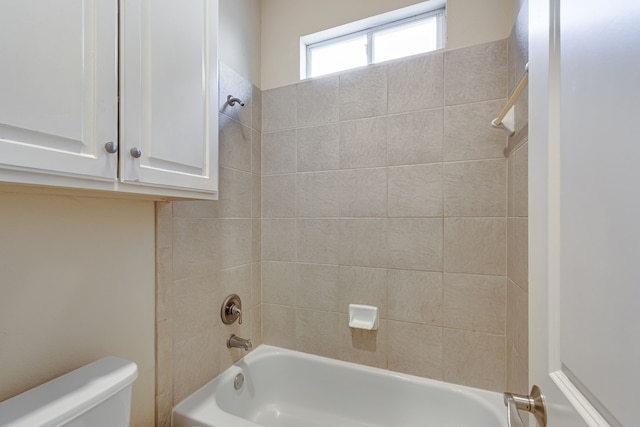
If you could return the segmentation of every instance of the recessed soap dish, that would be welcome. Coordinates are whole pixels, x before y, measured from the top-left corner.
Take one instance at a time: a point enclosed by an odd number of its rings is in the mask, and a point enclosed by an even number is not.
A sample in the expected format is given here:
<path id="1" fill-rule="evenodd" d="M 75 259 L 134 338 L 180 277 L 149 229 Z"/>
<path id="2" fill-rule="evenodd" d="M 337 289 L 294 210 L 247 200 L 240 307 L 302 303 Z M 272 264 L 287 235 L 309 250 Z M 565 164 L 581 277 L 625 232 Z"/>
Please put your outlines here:
<path id="1" fill-rule="evenodd" d="M 379 317 L 378 312 L 378 307 L 365 305 L 351 304 L 349 306 L 349 327 L 357 329 L 372 330 L 378 330 L 378 321 Z"/>

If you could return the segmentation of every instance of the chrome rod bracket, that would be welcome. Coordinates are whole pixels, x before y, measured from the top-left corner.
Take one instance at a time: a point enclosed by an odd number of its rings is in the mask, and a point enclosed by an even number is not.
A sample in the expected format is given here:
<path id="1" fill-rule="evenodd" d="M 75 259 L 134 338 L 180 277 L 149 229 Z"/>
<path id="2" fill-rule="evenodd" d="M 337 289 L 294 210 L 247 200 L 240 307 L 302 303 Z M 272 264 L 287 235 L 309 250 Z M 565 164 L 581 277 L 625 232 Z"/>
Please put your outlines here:
<path id="1" fill-rule="evenodd" d="M 494 119 L 491 123 L 492 127 L 503 130 L 509 136 L 513 136 L 515 133 L 515 126 L 514 109 L 515 108 L 511 107 L 500 121 L 498 118 Z"/>
<path id="2" fill-rule="evenodd" d="M 544 397 L 539 387 L 535 384 L 531 390 L 530 395 L 528 396 L 504 392 L 504 403 L 507 408 L 508 427 L 526 427 L 518 411 L 521 410 L 532 413 L 536 419 L 540 427 L 546 427 L 547 423 L 547 415 Z"/>
<path id="3" fill-rule="evenodd" d="M 517 86 L 509 98 L 505 106 L 496 119 L 494 119 L 491 123 L 493 127 L 503 129 L 511 137 L 515 132 L 515 123 L 513 109 L 520 95 L 528 84 L 528 73 L 529 67 L 527 62 L 525 68 L 525 72 Z"/>

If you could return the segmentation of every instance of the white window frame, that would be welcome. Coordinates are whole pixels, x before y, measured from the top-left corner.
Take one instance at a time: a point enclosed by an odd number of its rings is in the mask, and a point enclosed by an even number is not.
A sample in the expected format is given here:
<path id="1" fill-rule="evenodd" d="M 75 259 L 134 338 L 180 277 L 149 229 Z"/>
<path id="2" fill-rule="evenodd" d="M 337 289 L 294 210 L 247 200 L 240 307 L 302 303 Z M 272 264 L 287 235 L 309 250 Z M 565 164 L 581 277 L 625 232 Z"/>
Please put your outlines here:
<path id="1" fill-rule="evenodd" d="M 372 40 L 375 33 L 384 31 L 394 27 L 401 26 L 410 22 L 423 20 L 436 16 L 438 20 L 437 49 L 444 48 L 446 43 L 446 0 L 440 0 L 436 1 L 433 0 L 373 17 L 309 35 L 301 37 L 301 59 L 300 76 L 301 80 L 310 78 L 311 64 L 311 49 L 367 35 L 367 65 L 373 64 L 374 48 Z"/>

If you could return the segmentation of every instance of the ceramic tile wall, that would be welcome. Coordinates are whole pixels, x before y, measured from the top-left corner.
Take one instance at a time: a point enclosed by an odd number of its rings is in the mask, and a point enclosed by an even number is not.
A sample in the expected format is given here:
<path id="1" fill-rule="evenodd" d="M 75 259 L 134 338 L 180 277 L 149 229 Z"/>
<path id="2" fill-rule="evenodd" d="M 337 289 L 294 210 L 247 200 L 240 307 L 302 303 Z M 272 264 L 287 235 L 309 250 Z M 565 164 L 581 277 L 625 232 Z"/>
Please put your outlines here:
<path id="1" fill-rule="evenodd" d="M 528 377 L 528 141 L 528 91 L 524 90 L 515 106 L 516 134 L 509 139 L 508 154 L 508 229 L 507 274 L 508 278 L 507 301 L 507 389 L 518 393 L 529 394 Z M 509 87 L 513 90 L 521 77 L 528 59 L 528 9 L 525 1 L 508 41 L 509 58 L 508 62 L 509 76 Z"/>
<path id="2" fill-rule="evenodd" d="M 508 43 L 504 40 L 458 50 L 433 53 L 300 83 L 263 92 L 262 201 L 262 291 L 263 339 L 265 343 L 491 390 L 504 391 L 507 380 L 507 301 L 510 296 L 507 275 L 508 230 L 506 136 L 489 125 L 506 102 Z M 349 329 L 347 315 L 349 303 L 376 305 L 380 310 L 380 329 L 375 332 Z"/>
<path id="3" fill-rule="evenodd" d="M 431 54 L 340 75 L 314 80 L 262 93 L 222 63 L 220 117 L 220 201 L 157 203 L 157 425 L 170 425 L 170 408 L 244 355 L 224 348 L 225 337 L 232 332 L 271 344 L 433 378 L 495 390 L 527 391 L 526 196 L 526 119 L 509 143 L 509 162 L 504 159 L 505 136 L 487 125 L 503 105 L 516 69 L 516 41 L 527 40 L 514 32 L 509 40 L 450 52 Z M 350 330 L 346 323 L 349 302 L 380 306 L 381 322 L 378 332 Z M 229 292 L 237 292 L 250 307 L 242 328 L 221 326 L 217 306 Z M 224 107 L 227 92 L 248 100 L 243 110 Z"/>
<path id="4" fill-rule="evenodd" d="M 261 227 L 261 150 L 262 104 L 261 91 L 222 63 L 220 73 L 220 135 L 219 200 L 211 202 L 203 201 L 189 201 L 156 203 L 156 265 L 157 269 L 156 336 L 156 417 L 158 426 L 170 426 L 171 408 L 244 355 L 243 350 L 226 348 L 226 339 L 232 333 L 251 339 L 255 347 L 261 343 L 261 284 L 260 249 Z M 223 325 L 220 319 L 220 305 L 229 293 L 237 293 L 243 301 L 243 325 Z M 245 107 L 225 105 L 229 93 L 245 101 Z"/>

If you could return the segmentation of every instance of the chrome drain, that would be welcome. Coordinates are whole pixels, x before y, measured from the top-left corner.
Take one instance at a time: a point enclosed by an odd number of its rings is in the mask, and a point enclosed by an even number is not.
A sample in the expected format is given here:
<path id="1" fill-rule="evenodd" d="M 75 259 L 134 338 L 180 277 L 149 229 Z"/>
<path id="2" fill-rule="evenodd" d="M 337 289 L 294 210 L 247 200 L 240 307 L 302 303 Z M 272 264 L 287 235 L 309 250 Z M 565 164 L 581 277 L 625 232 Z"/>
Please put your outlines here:
<path id="1" fill-rule="evenodd" d="M 234 380 L 234 388 L 235 390 L 239 390 L 243 386 L 244 382 L 244 376 L 242 373 L 238 373 L 240 374 L 237 374 Z"/>

